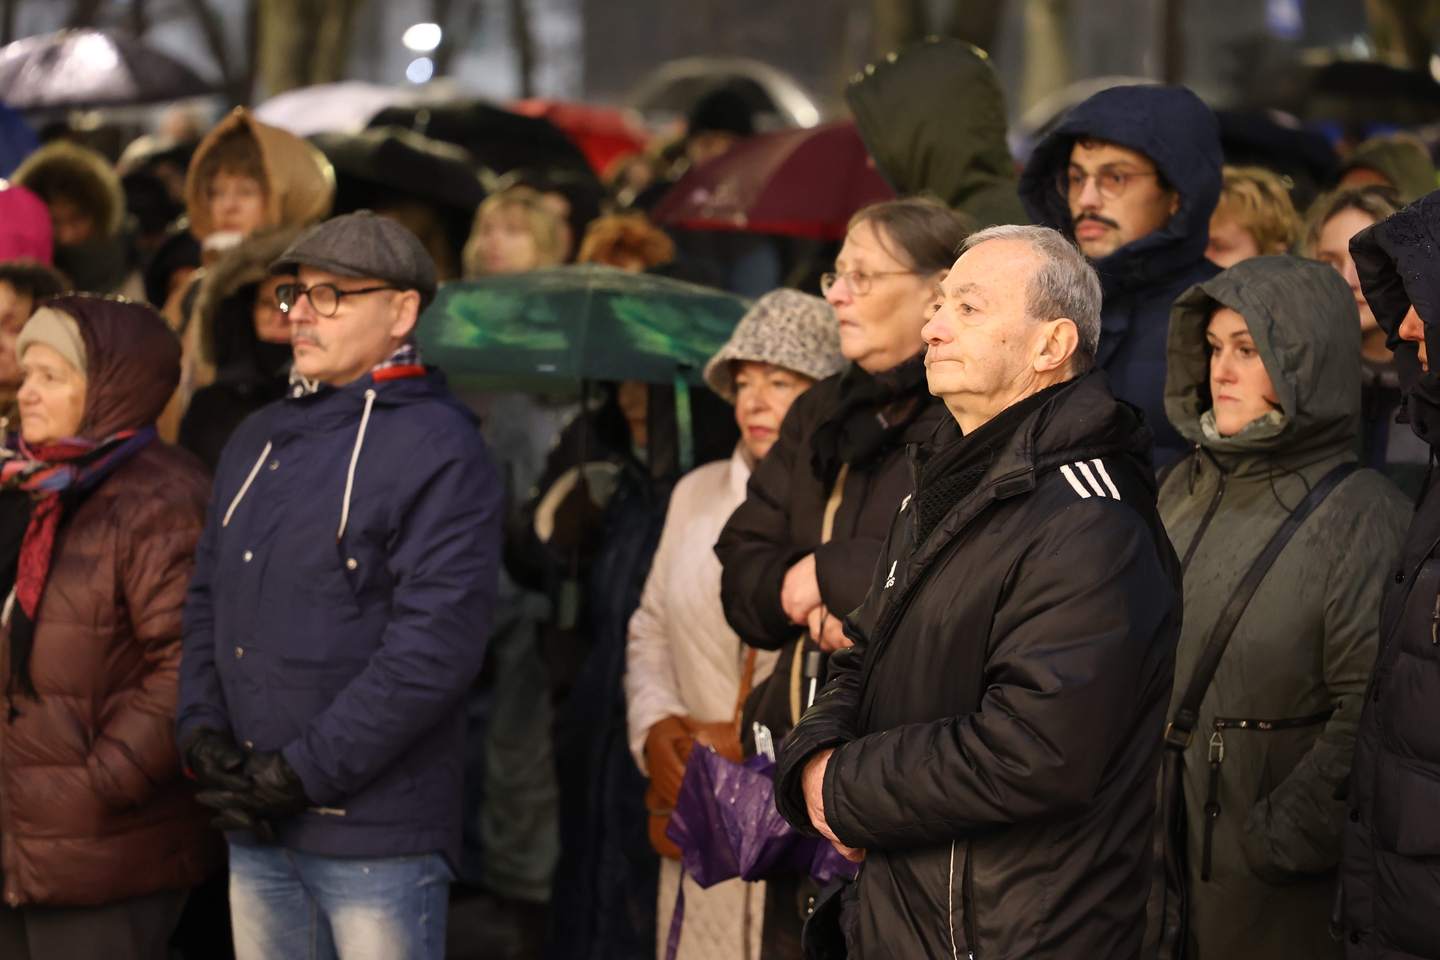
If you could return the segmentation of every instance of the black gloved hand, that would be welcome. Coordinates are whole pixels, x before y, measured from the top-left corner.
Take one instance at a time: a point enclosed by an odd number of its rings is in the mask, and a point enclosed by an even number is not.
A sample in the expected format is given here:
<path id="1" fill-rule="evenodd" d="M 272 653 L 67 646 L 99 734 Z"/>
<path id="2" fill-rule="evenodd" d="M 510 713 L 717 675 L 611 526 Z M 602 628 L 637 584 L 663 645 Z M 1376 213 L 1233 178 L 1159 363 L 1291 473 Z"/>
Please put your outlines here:
<path id="1" fill-rule="evenodd" d="M 181 752 L 188 772 L 205 790 L 246 790 L 251 783 L 242 771 L 248 756 L 236 743 L 231 735 L 208 727 L 200 727 L 190 733 Z"/>
<path id="2" fill-rule="evenodd" d="M 252 830 L 263 843 L 276 843 L 275 824 L 292 818 L 314 805 L 305 795 L 303 783 L 278 750 L 252 752 L 245 761 L 243 769 L 244 781 L 240 789 L 218 789 L 205 791 L 197 795 L 198 801 L 221 812 L 211 824 L 221 830 Z"/>

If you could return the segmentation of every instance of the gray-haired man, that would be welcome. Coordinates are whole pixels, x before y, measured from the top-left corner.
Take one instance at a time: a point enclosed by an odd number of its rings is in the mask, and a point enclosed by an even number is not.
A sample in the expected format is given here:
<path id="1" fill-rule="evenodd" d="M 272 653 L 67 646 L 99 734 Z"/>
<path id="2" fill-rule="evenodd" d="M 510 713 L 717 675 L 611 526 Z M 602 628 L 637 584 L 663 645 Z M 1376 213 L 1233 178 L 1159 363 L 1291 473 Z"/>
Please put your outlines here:
<path id="1" fill-rule="evenodd" d="M 1145 925 L 1146 878 L 1160 748 L 1181 613 L 1179 566 L 1155 509 L 1150 432 L 1135 409 L 1113 397 L 1103 374 L 1091 372 L 1099 332 L 1100 284 L 1085 258 L 1056 231 L 1039 227 L 996 227 L 974 234 L 941 284 L 924 335 L 929 386 L 945 402 L 953 418 L 917 456 L 917 489 L 899 510 L 867 601 L 846 623 L 855 645 L 832 656 L 829 684 L 784 745 L 777 783 L 779 809 L 796 827 L 821 834 L 865 867 L 844 906 L 843 925 L 853 949 L 867 957 L 1137 957 Z"/>

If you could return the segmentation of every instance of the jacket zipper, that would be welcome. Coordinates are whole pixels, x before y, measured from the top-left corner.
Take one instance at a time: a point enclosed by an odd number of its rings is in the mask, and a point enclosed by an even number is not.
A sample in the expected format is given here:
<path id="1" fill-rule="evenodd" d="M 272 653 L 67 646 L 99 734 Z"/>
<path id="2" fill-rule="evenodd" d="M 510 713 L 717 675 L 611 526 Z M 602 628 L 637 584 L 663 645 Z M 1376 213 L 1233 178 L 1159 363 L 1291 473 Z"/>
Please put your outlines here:
<path id="1" fill-rule="evenodd" d="M 1201 540 L 1217 511 L 1226 488 L 1228 474 L 1221 470 L 1216 490 L 1207 509 L 1200 522 L 1181 562 L 1181 569 L 1182 577 L 1187 570 Z"/>
<path id="2" fill-rule="evenodd" d="M 974 906 L 973 887 L 973 844 L 967 840 L 962 886 L 962 908 L 964 912 L 964 927 L 967 944 L 968 960 L 976 960 L 978 955 L 977 930 Z"/>

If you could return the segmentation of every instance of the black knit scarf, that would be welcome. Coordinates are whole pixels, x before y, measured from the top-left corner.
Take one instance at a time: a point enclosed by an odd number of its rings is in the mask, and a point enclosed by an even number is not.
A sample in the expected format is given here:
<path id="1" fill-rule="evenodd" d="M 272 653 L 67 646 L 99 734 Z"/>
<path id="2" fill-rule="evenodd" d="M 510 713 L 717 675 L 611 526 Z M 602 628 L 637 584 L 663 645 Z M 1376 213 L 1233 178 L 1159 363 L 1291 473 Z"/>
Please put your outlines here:
<path id="1" fill-rule="evenodd" d="M 929 395 L 923 351 L 891 369 L 872 375 L 853 362 L 841 378 L 839 400 L 832 414 L 817 427 L 811 438 L 812 467 L 827 489 L 832 486 L 843 463 L 855 469 L 864 469 L 895 445 L 904 432 L 925 409 Z"/>
<path id="2" fill-rule="evenodd" d="M 915 501 L 915 544 L 921 544 L 954 506 L 977 488 L 994 462 L 995 457 L 1009 445 L 1016 431 L 1030 414 L 1042 406 L 1067 383 L 1050 386 L 1015 403 L 967 435 L 956 436 L 932 451 L 918 473 Z"/>

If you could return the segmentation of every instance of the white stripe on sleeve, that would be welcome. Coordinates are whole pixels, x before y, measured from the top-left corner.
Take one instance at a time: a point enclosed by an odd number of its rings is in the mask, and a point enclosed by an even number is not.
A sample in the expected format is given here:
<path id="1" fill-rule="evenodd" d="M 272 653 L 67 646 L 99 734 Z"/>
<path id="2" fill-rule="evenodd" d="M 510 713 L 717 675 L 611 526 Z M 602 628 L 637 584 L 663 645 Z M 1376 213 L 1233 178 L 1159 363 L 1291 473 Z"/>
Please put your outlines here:
<path id="1" fill-rule="evenodd" d="M 1121 499 L 1118 489 L 1112 480 L 1101 459 L 1097 458 L 1091 461 L 1095 466 L 1100 476 L 1103 480 L 1112 497 L 1117 500 Z"/>
<path id="2" fill-rule="evenodd" d="M 1106 495 L 1105 491 L 1097 480 L 1087 464 L 1084 461 L 1075 463 L 1091 487 L 1099 497 L 1104 498 Z"/>
<path id="3" fill-rule="evenodd" d="M 1085 487 L 1075 476 L 1069 465 L 1065 464 L 1060 466 L 1060 470 L 1071 486 L 1082 498 L 1091 498 L 1092 494 Z"/>

